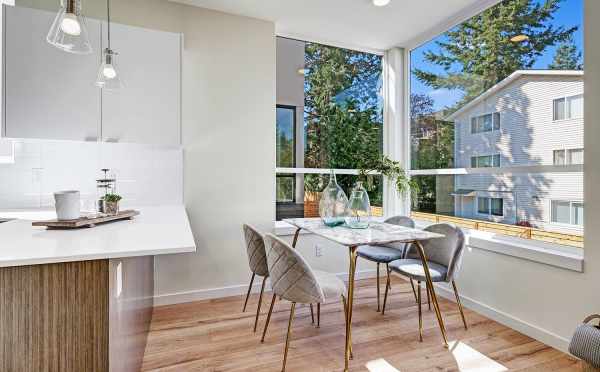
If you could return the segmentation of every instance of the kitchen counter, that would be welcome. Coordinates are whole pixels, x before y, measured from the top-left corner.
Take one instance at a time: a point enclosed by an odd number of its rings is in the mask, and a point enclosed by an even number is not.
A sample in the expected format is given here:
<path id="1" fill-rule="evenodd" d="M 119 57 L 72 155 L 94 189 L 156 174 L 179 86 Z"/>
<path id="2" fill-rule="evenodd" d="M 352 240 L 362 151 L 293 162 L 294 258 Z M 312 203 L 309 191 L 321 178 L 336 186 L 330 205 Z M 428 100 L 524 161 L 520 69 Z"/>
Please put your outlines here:
<path id="1" fill-rule="evenodd" d="M 48 230 L 44 227 L 31 227 L 31 219 L 53 219 L 52 212 L 46 211 L 18 213 L 14 211 L 0 212 L 0 218 L 21 218 L 0 224 L 0 267 L 18 266 L 92 260 L 195 252 L 196 248 L 184 205 L 137 208 L 141 213 L 133 219 L 98 225 L 92 228 L 85 228 L 73 230 Z"/>

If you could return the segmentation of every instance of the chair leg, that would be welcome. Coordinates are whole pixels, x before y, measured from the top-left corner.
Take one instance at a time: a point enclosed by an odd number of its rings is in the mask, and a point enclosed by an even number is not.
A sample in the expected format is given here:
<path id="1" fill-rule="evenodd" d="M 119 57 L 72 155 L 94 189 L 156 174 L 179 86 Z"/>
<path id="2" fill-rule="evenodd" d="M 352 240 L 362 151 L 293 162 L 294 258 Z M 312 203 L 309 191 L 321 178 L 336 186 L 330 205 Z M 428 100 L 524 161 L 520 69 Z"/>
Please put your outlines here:
<path id="1" fill-rule="evenodd" d="M 390 271 L 387 263 L 386 265 L 387 279 L 386 283 L 386 287 L 384 297 L 383 307 L 381 312 L 383 316 L 385 314 L 385 310 L 387 302 L 388 294 L 391 288 L 390 283 Z"/>
<path id="2" fill-rule="evenodd" d="M 256 333 L 257 326 L 261 308 L 263 294 L 266 281 L 266 278 L 263 278 L 263 279 L 260 292 L 258 305 L 256 315 L 253 332 Z"/>
<path id="3" fill-rule="evenodd" d="M 412 278 L 409 278 L 413 293 L 415 298 L 415 302 L 418 302 L 417 295 L 417 293 L 415 289 L 414 282 Z"/>
<path id="4" fill-rule="evenodd" d="M 345 322 L 346 327 L 348 322 L 347 309 L 347 304 L 345 296 L 342 295 L 342 301 L 344 310 Z M 350 359 L 353 359 L 352 346 L 352 342 L 350 338 Z"/>
<path id="5" fill-rule="evenodd" d="M 320 320 L 321 308 L 320 303 L 317 303 L 317 328 L 320 328 Z"/>
<path id="6" fill-rule="evenodd" d="M 265 338 L 267 330 L 271 317 L 274 306 L 276 299 L 276 294 L 273 294 L 271 303 L 270 307 L 266 321 L 263 332 L 261 340 L 261 343 L 264 343 Z"/>
<path id="7" fill-rule="evenodd" d="M 463 322 L 465 330 L 469 329 L 468 328 L 462 305 L 460 299 L 455 281 L 453 279 L 452 283 L 456 299 L 459 309 Z"/>
<path id="8" fill-rule="evenodd" d="M 291 334 L 292 324 L 294 316 L 296 303 L 294 301 L 291 308 L 290 315 L 290 316 L 288 324 L 288 328 L 287 333 L 285 346 L 283 363 L 282 372 L 285 372 L 286 365 L 288 353 L 290 338 Z"/>
<path id="9" fill-rule="evenodd" d="M 311 321 L 312 325 L 313 324 L 315 323 L 314 312 L 312 302 L 310 305 Z"/>
<path id="10" fill-rule="evenodd" d="M 427 290 L 427 298 L 428 306 L 428 310 L 431 311 L 430 293 L 430 290 L 428 286 L 426 286 Z"/>
<path id="11" fill-rule="evenodd" d="M 419 326 L 419 339 L 421 343 L 423 341 L 422 328 L 422 318 L 421 299 L 421 282 L 419 281 L 418 280 L 417 285 L 418 310 Z"/>
<path id="12" fill-rule="evenodd" d="M 249 297 L 252 287 L 255 276 L 255 273 L 252 273 L 252 275 L 249 287 L 248 288 L 247 294 L 245 300 L 243 308 L 243 312 L 245 312 Z"/>
<path id="13" fill-rule="evenodd" d="M 380 310 L 380 264 L 378 261 L 377 266 L 377 312 L 381 311 Z"/>

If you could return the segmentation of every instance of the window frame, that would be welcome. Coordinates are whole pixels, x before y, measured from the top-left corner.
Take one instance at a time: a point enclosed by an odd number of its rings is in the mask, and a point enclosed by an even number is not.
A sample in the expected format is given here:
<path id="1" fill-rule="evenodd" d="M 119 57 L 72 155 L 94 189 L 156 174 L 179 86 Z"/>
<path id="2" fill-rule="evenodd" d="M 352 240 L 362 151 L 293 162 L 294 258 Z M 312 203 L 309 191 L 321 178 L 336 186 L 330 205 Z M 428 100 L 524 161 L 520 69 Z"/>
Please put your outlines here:
<path id="1" fill-rule="evenodd" d="M 471 163 L 470 161 L 471 168 L 477 169 L 480 168 L 500 168 L 501 166 L 501 154 L 497 153 L 495 154 L 481 155 L 477 155 L 471 156 Z M 487 157 L 491 158 L 491 166 L 480 166 L 479 163 L 479 159 L 481 158 L 485 158 Z M 475 159 L 475 166 L 473 166 L 473 162 Z M 498 160 L 497 163 L 498 164 L 496 167 L 496 159 Z"/>
<path id="2" fill-rule="evenodd" d="M 573 165 L 575 166 L 584 164 L 585 148 L 583 147 L 579 147 L 575 148 L 570 148 L 552 149 L 552 162 L 553 166 L 560 167 L 568 166 Z M 572 154 L 577 151 L 581 151 L 583 155 L 582 162 L 580 163 L 573 163 L 572 158 Z M 557 164 L 556 162 L 556 153 L 563 153 L 563 164 Z"/>
<path id="3" fill-rule="evenodd" d="M 576 94 L 558 97 L 552 99 L 552 122 L 560 122 L 570 120 L 584 119 L 584 111 L 582 106 L 581 114 L 581 116 L 576 117 L 568 116 L 567 113 L 571 114 L 571 110 L 568 104 L 570 99 L 577 97 L 581 97 L 582 101 L 582 105 L 584 104 L 585 97 L 583 93 L 579 94 Z M 555 102 L 560 101 L 564 102 L 563 111 L 563 119 L 557 119 L 555 113 L 556 115 Z"/>
<path id="4" fill-rule="evenodd" d="M 293 116 L 293 149 L 292 160 L 293 166 L 292 168 L 296 169 L 297 159 L 296 153 L 297 149 L 297 106 L 281 104 L 276 104 L 276 110 L 281 109 L 292 110 Z M 275 199 L 276 203 L 287 204 L 296 203 L 296 174 L 281 174 L 276 172 L 276 178 L 292 178 L 292 185 L 293 192 L 291 201 L 277 201 L 277 194 L 276 192 Z M 276 130 L 277 128 L 277 121 L 276 124 Z"/>
<path id="5" fill-rule="evenodd" d="M 470 134 L 473 135 L 490 133 L 497 132 L 501 131 L 502 113 L 498 110 L 494 110 L 496 111 L 486 112 L 481 114 L 475 115 L 470 115 L 469 120 Z M 473 119 L 478 119 L 478 118 L 487 116 L 491 114 L 492 120 L 492 129 L 485 131 L 479 131 L 473 132 Z M 496 127 L 494 118 L 496 117 L 497 114 L 498 120 L 498 125 L 496 129 Z"/>
<path id="6" fill-rule="evenodd" d="M 487 196 L 477 196 L 477 215 L 484 216 L 488 218 L 495 218 L 499 217 L 502 218 L 505 216 L 504 209 L 505 204 L 504 202 L 504 198 L 493 197 Z M 501 202 L 502 210 L 502 214 L 501 215 L 493 213 L 492 204 L 492 200 L 500 200 Z M 479 204 L 481 199 L 487 199 L 487 213 L 484 213 L 480 211 Z"/>
<path id="7" fill-rule="evenodd" d="M 549 223 L 553 225 L 569 227 L 574 227 L 583 228 L 585 224 L 577 224 L 573 223 L 574 221 L 574 213 L 573 204 L 581 204 L 585 215 L 585 205 L 583 200 L 555 199 L 549 199 L 549 208 L 550 216 Z M 553 204 L 556 202 L 569 203 L 569 223 L 560 222 L 554 221 L 554 215 Z"/>

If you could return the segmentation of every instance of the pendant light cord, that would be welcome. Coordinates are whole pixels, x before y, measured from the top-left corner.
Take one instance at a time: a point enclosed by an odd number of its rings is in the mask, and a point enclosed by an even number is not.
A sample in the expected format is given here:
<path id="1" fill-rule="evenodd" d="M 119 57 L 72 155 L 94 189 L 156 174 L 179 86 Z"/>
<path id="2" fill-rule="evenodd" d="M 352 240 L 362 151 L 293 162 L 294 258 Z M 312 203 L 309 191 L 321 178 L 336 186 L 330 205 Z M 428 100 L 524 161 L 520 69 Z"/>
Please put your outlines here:
<path id="1" fill-rule="evenodd" d="M 108 24 L 107 28 L 108 44 L 108 48 L 110 51 L 111 47 L 111 43 L 110 24 L 110 0 L 107 0 L 107 22 Z"/>

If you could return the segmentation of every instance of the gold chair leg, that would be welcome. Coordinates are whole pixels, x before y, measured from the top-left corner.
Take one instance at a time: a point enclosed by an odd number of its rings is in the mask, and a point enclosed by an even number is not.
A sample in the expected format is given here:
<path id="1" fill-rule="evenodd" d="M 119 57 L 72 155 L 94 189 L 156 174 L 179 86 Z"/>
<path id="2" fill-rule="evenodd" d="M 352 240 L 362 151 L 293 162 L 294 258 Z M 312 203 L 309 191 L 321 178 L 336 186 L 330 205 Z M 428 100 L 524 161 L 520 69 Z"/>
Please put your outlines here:
<path id="1" fill-rule="evenodd" d="M 357 257 L 356 253 L 358 246 L 350 246 L 349 249 L 349 277 L 348 284 L 347 307 L 348 309 L 346 329 L 345 356 L 344 370 L 345 372 L 349 371 L 349 362 L 351 358 L 351 354 L 352 346 L 351 347 L 352 339 L 351 335 L 352 329 L 352 325 L 353 307 L 355 279 L 356 263 Z"/>
<path id="2" fill-rule="evenodd" d="M 314 312 L 312 302 L 310 305 L 311 321 L 312 325 L 313 324 L 315 323 Z"/>
<path id="3" fill-rule="evenodd" d="M 320 303 L 317 303 L 317 328 L 320 328 L 320 320 L 321 308 Z"/>
<path id="4" fill-rule="evenodd" d="M 414 282 L 412 278 L 409 278 L 412 289 L 415 299 L 416 302 L 418 302 L 417 294 L 415 289 Z"/>
<path id="5" fill-rule="evenodd" d="M 427 296 L 428 308 L 429 312 L 431 309 L 430 292 L 430 290 L 428 286 L 427 288 Z"/>
<path id="6" fill-rule="evenodd" d="M 252 287 L 255 276 L 255 274 L 253 271 L 249 287 L 248 288 L 247 294 L 245 300 L 243 308 L 243 312 L 245 312 L 249 297 Z"/>
<path id="7" fill-rule="evenodd" d="M 377 277 L 376 275 L 377 281 L 377 312 L 381 311 L 380 310 L 380 264 L 378 261 L 377 266 Z"/>
<path id="8" fill-rule="evenodd" d="M 385 313 L 385 311 L 387 302 L 388 294 L 391 289 L 390 281 L 391 283 L 390 276 L 390 272 L 388 264 L 386 264 L 386 268 L 387 276 L 385 292 L 384 297 L 383 307 L 381 312 L 383 316 Z"/>
<path id="9" fill-rule="evenodd" d="M 347 309 L 347 304 L 345 296 L 341 295 L 344 309 L 345 323 L 346 327 L 348 324 L 348 319 L 347 314 L 348 316 Z M 350 359 L 354 358 L 353 357 L 352 348 L 352 344 L 350 339 Z"/>
<path id="10" fill-rule="evenodd" d="M 288 353 L 290 339 L 292 326 L 292 322 L 294 317 L 296 303 L 294 302 L 293 301 L 291 308 L 286 339 L 284 355 L 283 363 L 282 372 L 285 372 L 286 365 Z"/>
<path id="11" fill-rule="evenodd" d="M 270 307 L 266 321 L 263 332 L 261 340 L 261 343 L 264 343 L 265 338 L 267 330 L 271 317 L 274 306 L 276 299 L 276 294 L 273 294 L 271 303 Z"/>
<path id="12" fill-rule="evenodd" d="M 456 299 L 459 309 L 463 322 L 465 330 L 469 329 L 468 328 L 468 327 L 464 313 L 462 303 L 461 303 L 456 284 L 454 280 L 452 280 L 452 283 Z"/>
<path id="13" fill-rule="evenodd" d="M 266 281 L 266 278 L 263 278 L 263 279 L 260 292 L 258 305 L 256 315 L 253 332 L 256 333 L 257 326 L 261 308 L 263 294 Z"/>
<path id="14" fill-rule="evenodd" d="M 418 287 L 417 294 L 418 309 L 419 327 L 419 339 L 421 343 L 423 341 L 422 328 L 422 318 L 421 299 L 421 283 L 419 280 L 417 283 L 417 289 Z"/>

